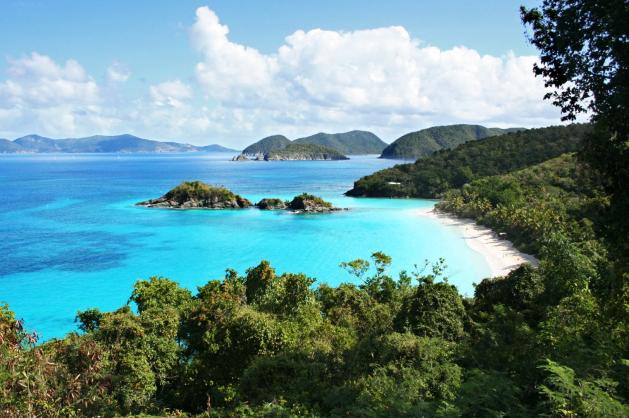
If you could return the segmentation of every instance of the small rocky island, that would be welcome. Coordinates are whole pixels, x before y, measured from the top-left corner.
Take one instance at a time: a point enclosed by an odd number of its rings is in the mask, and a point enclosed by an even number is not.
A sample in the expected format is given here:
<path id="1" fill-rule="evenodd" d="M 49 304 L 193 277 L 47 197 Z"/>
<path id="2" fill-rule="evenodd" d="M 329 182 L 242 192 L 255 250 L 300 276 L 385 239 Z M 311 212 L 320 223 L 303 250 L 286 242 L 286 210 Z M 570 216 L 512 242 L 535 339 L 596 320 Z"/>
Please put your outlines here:
<path id="1" fill-rule="evenodd" d="M 254 205 L 247 199 L 240 196 L 221 186 L 214 186 L 198 181 L 192 181 L 182 183 L 159 198 L 136 203 L 136 206 L 156 208 L 185 209 L 238 209 L 254 207 L 263 210 L 286 210 L 296 213 L 323 213 L 344 210 L 335 207 L 330 203 L 317 196 L 305 193 L 299 195 L 288 201 L 275 198 L 264 198 Z"/>
<path id="2" fill-rule="evenodd" d="M 248 200 L 238 195 L 223 187 L 217 186 L 212 186 L 199 181 L 193 181 L 189 182 L 183 182 L 159 198 L 136 203 L 137 206 L 180 209 L 198 208 L 215 209 L 234 209 L 251 207 L 252 203 Z"/>
<path id="3" fill-rule="evenodd" d="M 317 196 L 305 193 L 303 193 L 293 198 L 291 201 L 285 201 L 275 198 L 267 198 L 263 199 L 255 205 L 258 208 L 264 210 L 288 210 L 297 213 L 322 213 L 343 210 L 342 208 L 336 208 L 330 203 Z"/>
<path id="4" fill-rule="evenodd" d="M 327 161 L 334 160 L 346 160 L 350 158 L 331 148 L 315 144 L 291 143 L 280 149 L 276 149 L 266 152 L 253 155 L 248 155 L 243 153 L 233 158 L 232 161 L 244 161 L 248 160 L 263 161 L 307 160 L 323 160 Z"/>

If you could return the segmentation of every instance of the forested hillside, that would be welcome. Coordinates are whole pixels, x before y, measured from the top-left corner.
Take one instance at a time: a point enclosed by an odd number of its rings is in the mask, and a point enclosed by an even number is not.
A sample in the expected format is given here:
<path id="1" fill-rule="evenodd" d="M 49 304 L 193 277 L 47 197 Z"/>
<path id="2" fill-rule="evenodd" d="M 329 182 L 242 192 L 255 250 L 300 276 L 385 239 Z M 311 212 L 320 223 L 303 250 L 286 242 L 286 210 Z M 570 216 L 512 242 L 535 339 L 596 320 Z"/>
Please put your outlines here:
<path id="1" fill-rule="evenodd" d="M 381 156 L 382 158 L 401 159 L 415 159 L 422 158 L 444 149 L 450 149 L 467 142 L 493 136 L 521 130 L 520 128 L 503 129 L 497 128 L 488 128 L 478 125 L 460 125 L 437 126 L 406 134 L 396 140 L 383 150 Z"/>
<path id="2" fill-rule="evenodd" d="M 284 148 L 292 142 L 289 139 L 282 135 L 271 135 L 273 136 L 266 137 L 250 145 L 243 150 L 242 155 L 250 155 L 265 154 L 272 151 L 280 150 Z"/>
<path id="3" fill-rule="evenodd" d="M 343 154 L 349 155 L 364 154 L 380 154 L 387 144 L 374 134 L 370 132 L 354 130 L 349 132 L 333 134 L 323 133 L 319 133 L 307 137 L 296 139 L 294 143 L 313 144 L 327 147 L 333 149 Z"/>
<path id="4" fill-rule="evenodd" d="M 297 148 L 310 146 L 309 145 L 328 148 L 342 155 L 349 154 L 378 154 L 385 148 L 387 144 L 374 134 L 367 131 L 354 130 L 349 132 L 330 134 L 321 132 L 310 136 L 296 139 L 292 141 L 282 135 L 275 135 L 264 138 L 250 145 L 243 150 L 242 155 L 248 156 L 252 156 L 260 154 L 264 155 L 281 151 L 288 146 L 291 145 Z"/>
<path id="5" fill-rule="evenodd" d="M 356 181 L 352 190 L 346 193 L 351 196 L 384 197 L 410 197 L 433 198 L 452 188 L 457 188 L 470 181 L 482 177 L 504 173 L 539 163 L 567 152 L 578 151 L 586 134 L 591 131 L 590 125 L 576 125 L 559 126 L 529 130 L 497 136 L 463 144 L 452 150 L 442 150 L 429 157 L 420 159 L 413 163 L 397 165 L 362 178 Z"/>

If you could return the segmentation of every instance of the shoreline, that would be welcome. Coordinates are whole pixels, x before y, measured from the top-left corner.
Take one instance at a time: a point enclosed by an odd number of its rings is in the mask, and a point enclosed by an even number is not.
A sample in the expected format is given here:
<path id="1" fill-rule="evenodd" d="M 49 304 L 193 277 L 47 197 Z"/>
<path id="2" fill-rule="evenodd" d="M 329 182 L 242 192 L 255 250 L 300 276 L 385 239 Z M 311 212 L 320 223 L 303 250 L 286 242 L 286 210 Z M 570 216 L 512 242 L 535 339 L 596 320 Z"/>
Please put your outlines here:
<path id="1" fill-rule="evenodd" d="M 540 261 L 534 256 L 522 252 L 515 248 L 511 241 L 500 238 L 496 232 L 484 226 L 476 224 L 475 220 L 463 218 L 458 218 L 452 215 L 435 211 L 434 207 L 415 210 L 418 215 L 431 218 L 444 225 L 448 225 L 458 228 L 467 246 L 484 257 L 491 271 L 491 277 L 495 277 L 504 276 L 524 263 L 529 263 L 536 267 Z"/>

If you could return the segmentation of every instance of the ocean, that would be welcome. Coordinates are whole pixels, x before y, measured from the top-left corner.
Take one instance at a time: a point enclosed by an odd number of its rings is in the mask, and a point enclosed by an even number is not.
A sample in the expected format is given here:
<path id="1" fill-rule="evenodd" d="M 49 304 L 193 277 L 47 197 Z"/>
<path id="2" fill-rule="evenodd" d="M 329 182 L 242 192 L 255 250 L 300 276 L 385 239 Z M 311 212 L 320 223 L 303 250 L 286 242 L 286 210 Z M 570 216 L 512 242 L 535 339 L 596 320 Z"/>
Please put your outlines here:
<path id="1" fill-rule="evenodd" d="M 419 216 L 417 210 L 435 205 L 432 200 L 350 198 L 342 195 L 359 177 L 400 162 L 357 155 L 346 161 L 231 162 L 231 154 L 220 153 L 195 154 L 48 154 L 0 156 L 0 303 L 7 303 L 29 330 L 35 330 L 43 340 L 60 336 L 77 329 L 74 321 L 77 311 L 93 307 L 109 311 L 127 303 L 134 281 L 155 276 L 167 277 L 192 290 L 212 279 L 222 278 L 227 267 L 243 273 L 266 258 L 280 272 L 302 272 L 332 286 L 356 280 L 338 266 L 340 262 L 369 257 L 374 251 L 383 251 L 393 258 L 391 273 L 421 268 L 426 260 L 433 262 L 443 257 L 447 263 L 446 277 L 462 294 L 472 295 L 474 283 L 489 275 L 490 269 L 483 257 L 468 247 L 456 227 L 442 225 L 431 218 Z M 282 211 L 240 210 L 173 210 L 136 207 L 135 202 L 160 196 L 184 180 L 197 180 L 224 186 L 254 202 L 264 197 L 290 198 L 303 192 L 311 193 L 351 210 L 327 214 L 299 215 Z"/>

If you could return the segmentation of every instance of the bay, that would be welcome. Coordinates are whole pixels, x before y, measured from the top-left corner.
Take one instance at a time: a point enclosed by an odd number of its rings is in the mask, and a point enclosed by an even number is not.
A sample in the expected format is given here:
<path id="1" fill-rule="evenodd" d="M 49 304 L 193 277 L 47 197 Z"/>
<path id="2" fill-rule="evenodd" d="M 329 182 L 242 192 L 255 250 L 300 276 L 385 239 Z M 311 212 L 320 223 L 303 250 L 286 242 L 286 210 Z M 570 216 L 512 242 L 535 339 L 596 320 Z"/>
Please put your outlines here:
<path id="1" fill-rule="evenodd" d="M 443 256 L 447 264 L 446 276 L 463 294 L 472 295 L 474 283 L 489 275 L 490 269 L 482 256 L 468 247 L 456 228 L 442 225 L 431 218 L 418 216 L 417 209 L 434 206 L 435 201 L 414 199 L 360 199 L 342 196 L 359 177 L 399 163 L 370 156 L 355 156 L 345 161 L 231 162 L 231 154 L 222 153 L 196 154 L 64 154 L 8 155 L 0 157 L 0 302 L 8 303 L 11 309 L 44 339 L 59 337 L 77 328 L 73 321 L 77 311 L 93 307 L 109 311 L 127 303 L 134 281 L 156 275 L 168 277 L 193 290 L 211 279 L 221 278 L 228 267 L 242 272 L 266 258 L 280 272 L 302 272 L 330 286 L 354 280 L 338 266 L 339 262 L 366 257 L 376 251 L 383 251 L 393 257 L 392 273 L 424 266 L 424 259 L 433 262 Z M 254 202 L 263 197 L 289 198 L 303 192 L 318 195 L 349 211 L 329 214 L 301 215 L 252 209 L 219 211 L 197 210 L 181 211 L 135 207 L 134 202 L 160 196 L 183 180 L 198 180 L 224 186 Z"/>

